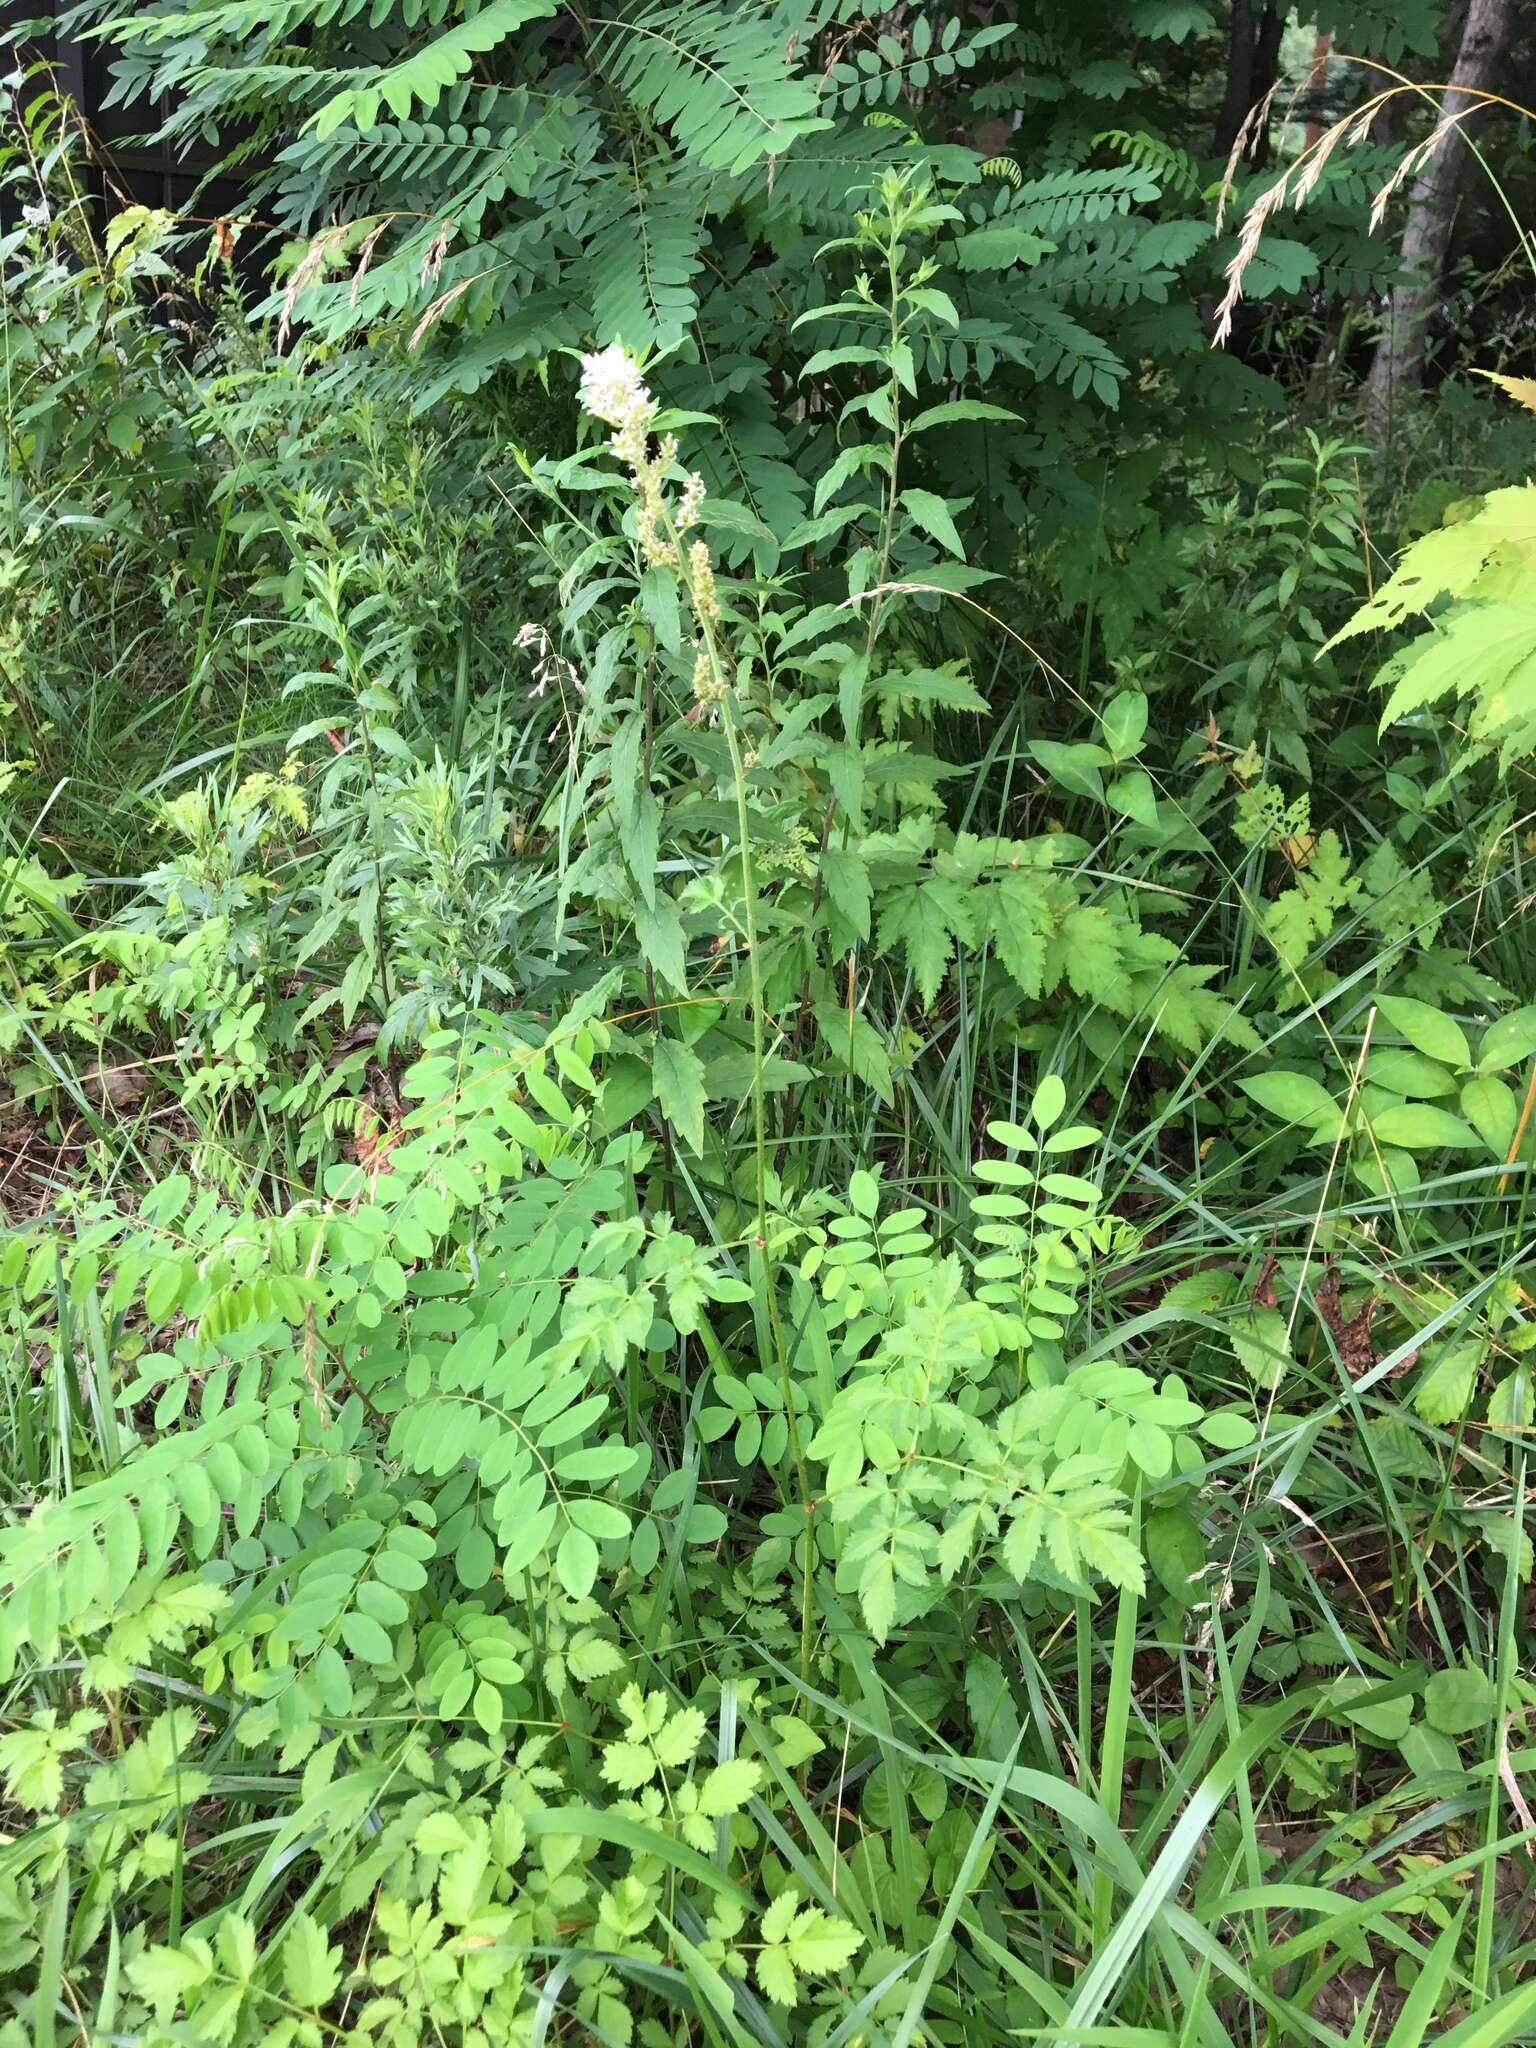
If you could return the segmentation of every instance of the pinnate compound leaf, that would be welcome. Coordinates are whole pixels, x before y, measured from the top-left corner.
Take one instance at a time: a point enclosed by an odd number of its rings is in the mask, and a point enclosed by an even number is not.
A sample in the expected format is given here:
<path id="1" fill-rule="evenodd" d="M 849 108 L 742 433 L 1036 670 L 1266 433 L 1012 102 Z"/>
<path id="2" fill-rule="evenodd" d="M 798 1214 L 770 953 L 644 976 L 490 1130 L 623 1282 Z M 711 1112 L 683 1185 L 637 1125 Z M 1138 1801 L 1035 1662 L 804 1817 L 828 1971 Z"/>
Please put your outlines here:
<path id="1" fill-rule="evenodd" d="M 289 1996 L 298 2004 L 312 2011 L 324 2006 L 334 1994 L 342 1979 L 344 1965 L 340 1951 L 330 1948 L 324 1931 L 309 1914 L 299 1911 L 292 1917 L 283 1945 L 284 1980 Z"/>

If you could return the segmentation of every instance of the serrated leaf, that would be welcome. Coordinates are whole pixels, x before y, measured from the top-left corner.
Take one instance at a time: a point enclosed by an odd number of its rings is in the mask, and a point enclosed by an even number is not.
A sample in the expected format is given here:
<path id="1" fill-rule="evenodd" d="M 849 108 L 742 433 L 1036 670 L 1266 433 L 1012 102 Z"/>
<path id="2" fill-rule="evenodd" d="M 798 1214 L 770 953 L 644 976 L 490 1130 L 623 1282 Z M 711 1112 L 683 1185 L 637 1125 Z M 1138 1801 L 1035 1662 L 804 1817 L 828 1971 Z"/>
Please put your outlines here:
<path id="1" fill-rule="evenodd" d="M 1452 1346 L 1422 1372 L 1414 1389 L 1413 1404 L 1415 1411 L 1424 1421 L 1434 1424 L 1448 1424 L 1459 1420 L 1469 1413 L 1485 1349 L 1479 1342 L 1469 1342 Z"/>
<path id="2" fill-rule="evenodd" d="M 698 1055 L 680 1040 L 663 1036 L 656 1040 L 651 1060 L 657 1098 L 663 1113 L 677 1134 L 695 1155 L 702 1154 L 704 1147 L 705 1113 L 707 1095 L 705 1069 Z"/>
<path id="3" fill-rule="evenodd" d="M 698 1810 L 708 1818 L 722 1817 L 739 1811 L 757 1791 L 763 1776 L 762 1765 L 747 1759 L 733 1759 L 712 1768 L 698 1787 Z"/>
<path id="4" fill-rule="evenodd" d="M 707 1724 L 703 1712 L 693 1707 L 674 1713 L 654 1738 L 654 1746 L 658 1757 L 665 1766 L 676 1769 L 688 1763 L 696 1753 L 705 1734 Z"/>
<path id="5" fill-rule="evenodd" d="M 781 1947 L 769 1946 L 759 1950 L 754 1967 L 759 1985 L 771 2002 L 786 2007 L 792 2007 L 797 2001 L 798 1991 L 794 1970 L 789 1958 Z"/>
<path id="6" fill-rule="evenodd" d="M 796 1917 L 787 1935 L 785 1945 L 796 1968 L 808 1974 L 826 1974 L 842 1968 L 863 1944 L 864 1938 L 857 1928 L 833 1918 L 819 1907 L 806 1907 Z"/>
<path id="7" fill-rule="evenodd" d="M 344 1973 L 344 1962 L 340 1951 L 329 1947 L 325 1933 L 309 1914 L 297 1910 L 290 1920 L 282 1951 L 284 1982 L 290 1997 L 300 2006 L 313 2011 L 323 2007 L 335 1993 Z"/>
<path id="8" fill-rule="evenodd" d="M 859 940 L 868 940 L 871 930 L 871 886 L 867 865 L 859 853 L 851 848 L 829 847 L 821 860 L 821 872 L 826 895 L 844 921 Z"/>
<path id="9" fill-rule="evenodd" d="M 658 1760 L 648 1746 L 631 1742 L 612 1742 L 605 1747 L 600 1768 L 603 1778 L 624 1792 L 633 1792 L 651 1781 L 659 1768 Z"/>

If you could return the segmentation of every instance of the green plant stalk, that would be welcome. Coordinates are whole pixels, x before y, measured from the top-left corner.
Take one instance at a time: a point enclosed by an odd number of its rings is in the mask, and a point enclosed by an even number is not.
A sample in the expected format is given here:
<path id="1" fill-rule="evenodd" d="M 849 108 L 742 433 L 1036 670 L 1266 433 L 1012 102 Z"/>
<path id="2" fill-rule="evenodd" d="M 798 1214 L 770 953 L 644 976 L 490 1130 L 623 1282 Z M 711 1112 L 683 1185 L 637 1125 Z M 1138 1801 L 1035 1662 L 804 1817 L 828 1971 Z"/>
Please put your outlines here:
<path id="1" fill-rule="evenodd" d="M 1509 1546 L 1498 1620 L 1498 1644 L 1491 1729 L 1493 1746 L 1484 1832 L 1485 1848 L 1498 1841 L 1500 1810 L 1505 1794 L 1503 1774 L 1507 1752 L 1507 1724 L 1510 1695 L 1516 1667 L 1515 1618 L 1522 1604 L 1518 1570 L 1520 1546 L 1518 1539 L 1527 1481 L 1527 1453 L 1522 1447 L 1514 1479 L 1512 1509 L 1517 1537 Z M 1500 1859 L 1492 1854 L 1480 1871 L 1472 1969 L 1474 2011 L 1492 1996 L 1492 1954 Z"/>
<path id="2" fill-rule="evenodd" d="M 753 1049 L 752 1101 L 754 1158 L 755 1256 L 784 1404 L 791 1453 L 801 1504 L 808 1521 L 804 1539 L 799 1623 L 801 1676 L 808 1681 L 811 1661 L 814 1544 L 809 1521 L 814 1509 L 789 1363 L 777 1312 L 769 1254 L 765 1080 L 766 1060 L 765 1011 L 744 763 L 733 708 L 733 688 L 725 672 L 710 610 L 699 603 L 689 575 L 680 572 L 679 580 L 687 595 L 707 654 L 712 690 L 721 710 L 721 723 L 730 756 L 739 848 Z M 677 564 L 687 560 L 681 538 L 668 515 L 663 518 Z"/>
<path id="3" fill-rule="evenodd" d="M 766 1124 L 764 1078 L 766 1065 L 764 999 L 750 848 L 750 821 L 745 788 L 745 771 L 727 684 L 708 622 L 701 619 L 713 680 L 720 693 L 723 729 L 731 759 L 741 863 L 753 1045 L 754 1190 L 757 1233 L 756 1260 L 761 1274 L 766 1311 L 773 1340 L 791 1450 L 802 1506 L 807 1517 L 803 1553 L 800 1622 L 801 1677 L 809 1679 L 811 1654 L 814 1543 L 810 1522 L 814 1509 L 802 1444 L 794 1388 L 777 1312 L 769 1254 Z"/>
<path id="4" fill-rule="evenodd" d="M 1118 1598 L 1108 1693 L 1100 1745 L 1098 1776 L 1100 1802 L 1114 1825 L 1120 1827 L 1123 1801 L 1123 1783 L 1139 1602 L 1137 1594 L 1129 1586 L 1122 1588 Z M 1093 1919 L 1095 1946 L 1101 1946 L 1109 1937 L 1113 1900 L 1113 1882 L 1107 1870 L 1095 1871 L 1093 1894 Z M 1132 1496 L 1128 1534 L 1133 1543 L 1140 1540 L 1140 1486 Z"/>

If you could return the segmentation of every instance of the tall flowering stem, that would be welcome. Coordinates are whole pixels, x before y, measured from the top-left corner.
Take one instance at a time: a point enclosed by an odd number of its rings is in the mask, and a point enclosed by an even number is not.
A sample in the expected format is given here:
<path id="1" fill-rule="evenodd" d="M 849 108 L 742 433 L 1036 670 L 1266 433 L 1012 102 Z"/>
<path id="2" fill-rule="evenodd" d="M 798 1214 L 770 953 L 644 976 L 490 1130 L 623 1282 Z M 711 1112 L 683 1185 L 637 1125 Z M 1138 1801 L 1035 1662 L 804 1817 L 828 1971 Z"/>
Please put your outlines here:
<path id="1" fill-rule="evenodd" d="M 701 476 L 689 472 L 675 499 L 668 496 L 667 481 L 677 459 L 677 442 L 669 432 L 652 438 L 658 408 L 633 358 L 618 344 L 582 358 L 581 403 L 590 416 L 611 428 L 609 450 L 628 468 L 637 499 L 637 541 L 646 566 L 670 568 L 686 593 L 697 631 L 692 682 L 698 711 L 721 724 L 733 770 L 753 1040 L 754 1077 L 752 1093 L 755 1165 L 756 1259 L 763 1277 L 763 1296 L 778 1358 L 792 1457 L 807 1517 L 813 1509 L 793 1387 L 768 1268 L 767 1157 L 764 1085 L 766 1059 L 765 1012 L 743 757 L 735 715 L 735 693 L 727 678 L 718 636 L 719 606 L 714 568 L 708 545 L 701 537 L 686 545 L 682 537 L 698 523 L 706 491 Z M 809 1676 L 811 1639 L 811 1570 L 815 1539 L 807 1525 L 802 1579 L 801 1676 Z"/>

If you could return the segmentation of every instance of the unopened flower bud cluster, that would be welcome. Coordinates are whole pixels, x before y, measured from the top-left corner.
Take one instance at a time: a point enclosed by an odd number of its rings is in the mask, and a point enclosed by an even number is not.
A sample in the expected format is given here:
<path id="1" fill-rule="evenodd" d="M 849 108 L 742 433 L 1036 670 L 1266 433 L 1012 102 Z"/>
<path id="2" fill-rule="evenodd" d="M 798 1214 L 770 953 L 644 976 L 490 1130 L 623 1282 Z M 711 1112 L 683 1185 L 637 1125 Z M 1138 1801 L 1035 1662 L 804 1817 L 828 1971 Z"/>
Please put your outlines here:
<path id="1" fill-rule="evenodd" d="M 669 518 L 662 481 L 678 455 L 675 435 L 663 434 L 652 446 L 651 431 L 658 406 L 641 378 L 637 365 L 619 344 L 582 358 L 581 403 L 589 415 L 613 428 L 609 443 L 612 453 L 629 468 L 639 501 L 639 541 L 648 566 L 682 567 L 673 535 L 681 535 L 697 523 L 706 490 L 701 476 L 689 474 Z"/>
<path id="2" fill-rule="evenodd" d="M 698 473 L 689 473 L 670 509 L 664 494 L 664 478 L 678 457 L 676 438 L 669 433 L 652 442 L 652 428 L 658 408 L 633 359 L 620 344 L 583 357 L 580 400 L 588 415 L 612 428 L 609 444 L 612 453 L 629 468 L 638 501 L 637 536 L 647 567 L 671 567 L 684 582 L 695 615 L 702 627 L 719 615 L 713 563 L 705 540 L 695 539 L 681 559 L 678 540 L 698 523 L 705 495 L 704 481 Z M 710 650 L 701 641 L 696 654 L 694 684 L 700 708 L 711 707 L 720 694 Z"/>

